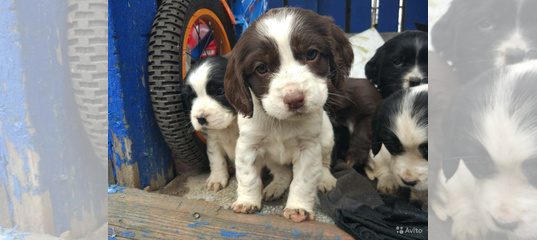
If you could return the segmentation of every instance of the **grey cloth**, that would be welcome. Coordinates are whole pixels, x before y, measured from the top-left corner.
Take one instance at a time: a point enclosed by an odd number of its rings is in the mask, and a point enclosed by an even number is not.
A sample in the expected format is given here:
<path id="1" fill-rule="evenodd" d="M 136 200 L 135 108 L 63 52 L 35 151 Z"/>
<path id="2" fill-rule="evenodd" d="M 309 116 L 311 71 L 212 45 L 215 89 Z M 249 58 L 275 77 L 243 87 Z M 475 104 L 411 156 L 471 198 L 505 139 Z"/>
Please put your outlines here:
<path id="1" fill-rule="evenodd" d="M 336 187 L 329 192 L 319 194 L 322 211 L 333 218 L 337 226 L 344 230 L 357 239 L 372 240 L 396 240 L 400 239 L 417 240 L 422 240 L 427 239 L 428 228 L 427 225 L 427 213 L 408 201 L 408 197 L 392 196 L 380 196 L 371 182 L 365 176 L 361 175 L 352 168 L 343 163 L 334 166 L 334 176 L 338 179 Z"/>
<path id="2" fill-rule="evenodd" d="M 319 196 L 321 204 L 321 210 L 326 214 L 334 218 L 336 214 L 336 209 L 347 210 L 353 210 L 362 205 L 366 205 L 373 208 L 383 204 L 382 199 L 371 182 L 365 177 L 359 174 L 352 168 L 343 163 L 338 163 L 333 169 L 333 174 L 337 179 L 337 183 L 336 187 L 327 193 L 319 193 Z"/>

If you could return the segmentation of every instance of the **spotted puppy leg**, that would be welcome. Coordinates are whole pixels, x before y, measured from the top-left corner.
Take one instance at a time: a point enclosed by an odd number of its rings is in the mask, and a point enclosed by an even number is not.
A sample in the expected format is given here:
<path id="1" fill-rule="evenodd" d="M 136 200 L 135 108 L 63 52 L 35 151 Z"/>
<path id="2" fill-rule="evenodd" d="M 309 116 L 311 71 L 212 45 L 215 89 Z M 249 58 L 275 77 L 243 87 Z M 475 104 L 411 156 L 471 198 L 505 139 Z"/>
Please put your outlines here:
<path id="1" fill-rule="evenodd" d="M 229 175 L 227 166 L 227 162 L 225 158 L 225 154 L 223 150 L 216 142 L 209 138 L 208 137 L 207 146 L 207 152 L 210 164 L 210 168 L 211 172 L 209 177 L 206 182 L 207 182 L 207 187 L 209 191 L 218 191 L 226 187 L 229 179 Z"/>
<path id="2" fill-rule="evenodd" d="M 283 214 L 285 218 L 289 219 L 295 222 L 300 222 L 314 219 L 314 214 L 313 210 L 318 186 L 319 185 L 322 173 L 322 152 L 320 143 L 311 141 L 310 143 L 303 143 L 303 147 L 296 157 L 296 159 L 293 163 L 293 179 L 290 186 L 289 194 Z"/>
<path id="3" fill-rule="evenodd" d="M 256 147 L 252 145 L 251 139 L 240 137 L 237 141 L 235 161 L 236 169 L 236 177 L 238 182 L 237 195 L 237 200 L 232 205 L 233 211 L 239 213 L 253 213 L 261 209 L 262 193 L 261 194 L 262 183 L 260 173 L 262 161 L 256 161 L 257 155 L 257 151 Z"/>
<path id="4" fill-rule="evenodd" d="M 329 191 L 336 186 L 337 179 L 331 174 L 330 169 L 332 151 L 334 146 L 334 134 L 332 126 L 328 117 L 327 113 L 323 114 L 323 120 L 321 136 L 322 158 L 322 167 L 323 165 L 322 176 L 318 188 L 321 192 L 325 192 Z"/>

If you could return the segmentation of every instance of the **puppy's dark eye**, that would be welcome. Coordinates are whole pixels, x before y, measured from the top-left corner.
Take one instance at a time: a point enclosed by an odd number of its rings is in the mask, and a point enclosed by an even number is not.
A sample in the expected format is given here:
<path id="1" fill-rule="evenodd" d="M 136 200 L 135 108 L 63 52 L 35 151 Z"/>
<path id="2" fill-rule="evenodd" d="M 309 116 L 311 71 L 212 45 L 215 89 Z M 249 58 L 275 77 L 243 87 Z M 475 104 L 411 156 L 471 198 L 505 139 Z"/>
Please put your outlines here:
<path id="1" fill-rule="evenodd" d="M 261 75 L 265 75 L 268 71 L 268 66 L 265 64 L 259 64 L 255 69 L 256 72 Z"/>
<path id="2" fill-rule="evenodd" d="M 427 161 L 428 159 L 428 143 L 424 143 L 420 145 L 418 146 L 420 147 L 418 147 L 421 154 Z"/>
<path id="3" fill-rule="evenodd" d="M 225 93 L 224 94 L 224 89 L 222 88 L 217 88 L 216 90 L 216 94 L 219 95 L 224 95 Z"/>
<path id="4" fill-rule="evenodd" d="M 397 58 L 392 61 L 394 62 L 392 62 L 395 67 L 401 67 L 403 64 L 402 60 L 399 58 Z"/>
<path id="5" fill-rule="evenodd" d="M 522 165 L 522 170 L 524 173 L 527 179 L 527 180 L 533 188 L 537 188 L 537 159 L 534 159 L 530 160 L 526 160 Z"/>
<path id="6" fill-rule="evenodd" d="M 217 96 L 224 95 L 224 91 L 223 87 L 212 87 L 214 88 L 210 89 L 209 94 L 212 95 Z"/>
<path id="7" fill-rule="evenodd" d="M 319 52 L 315 49 L 309 49 L 306 54 L 306 58 L 308 61 L 312 61 L 316 59 L 318 56 Z"/>
<path id="8" fill-rule="evenodd" d="M 488 19 L 485 19 L 481 20 L 478 24 L 478 28 L 482 31 L 489 31 L 493 29 L 494 28 L 494 24 L 489 20 Z"/>

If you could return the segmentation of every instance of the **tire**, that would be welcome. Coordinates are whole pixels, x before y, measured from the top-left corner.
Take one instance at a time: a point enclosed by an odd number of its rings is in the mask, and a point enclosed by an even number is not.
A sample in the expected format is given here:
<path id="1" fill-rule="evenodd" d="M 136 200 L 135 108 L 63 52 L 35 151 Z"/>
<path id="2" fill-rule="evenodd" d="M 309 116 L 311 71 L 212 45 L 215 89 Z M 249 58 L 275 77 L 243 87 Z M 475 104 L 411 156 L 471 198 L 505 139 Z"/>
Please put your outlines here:
<path id="1" fill-rule="evenodd" d="M 76 101 L 85 131 L 100 162 L 104 167 L 108 167 L 107 159 L 108 157 L 108 62 L 107 58 L 108 54 L 108 2 L 105 0 L 93 1 L 75 0 L 68 0 L 68 14 L 67 19 L 69 26 L 67 33 L 68 43 L 68 53 L 71 72 L 71 77 Z"/>
<path id="2" fill-rule="evenodd" d="M 207 158 L 203 143 L 196 135 L 191 125 L 189 116 L 183 109 L 181 94 L 186 65 L 184 61 L 183 50 L 186 45 L 186 39 L 189 35 L 186 31 L 191 21 L 197 18 L 192 18 L 193 14 L 201 9 L 207 9 L 215 15 L 223 28 L 220 32 L 224 32 L 227 36 L 229 47 L 234 44 L 233 26 L 224 8 L 219 1 L 211 0 L 162 0 L 153 23 L 149 42 L 148 67 L 149 87 L 154 113 L 159 127 L 164 138 L 175 157 L 175 167 L 177 172 L 189 171 L 203 167 L 207 162 Z"/>

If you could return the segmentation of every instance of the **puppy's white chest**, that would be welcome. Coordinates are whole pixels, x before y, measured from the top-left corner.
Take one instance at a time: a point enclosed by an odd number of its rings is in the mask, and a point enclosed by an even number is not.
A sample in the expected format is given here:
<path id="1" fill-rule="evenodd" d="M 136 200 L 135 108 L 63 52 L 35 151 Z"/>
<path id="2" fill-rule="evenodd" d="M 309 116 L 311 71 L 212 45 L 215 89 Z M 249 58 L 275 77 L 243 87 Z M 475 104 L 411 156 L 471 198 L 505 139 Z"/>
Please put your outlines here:
<path id="1" fill-rule="evenodd" d="M 282 164 L 291 164 L 295 155 L 299 154 L 300 148 L 300 144 L 298 138 L 289 138 L 285 139 L 280 137 L 273 136 L 272 138 L 268 138 L 262 143 L 264 151 L 263 151 L 266 155 L 267 159 Z"/>
<path id="2" fill-rule="evenodd" d="M 234 160 L 235 156 L 235 150 L 237 139 L 239 134 L 237 124 L 236 122 L 232 122 L 232 124 L 226 128 L 220 130 L 212 131 L 209 136 L 209 141 L 214 141 L 225 153 L 230 160 Z"/>
<path id="3" fill-rule="evenodd" d="M 283 125 L 272 129 L 271 131 L 267 131 L 267 135 L 259 145 L 263 149 L 262 151 L 269 160 L 284 164 L 290 164 L 299 157 L 301 151 L 312 143 L 320 145 L 320 127 L 307 127 L 304 125 L 298 124 L 294 124 L 290 126 Z"/>

